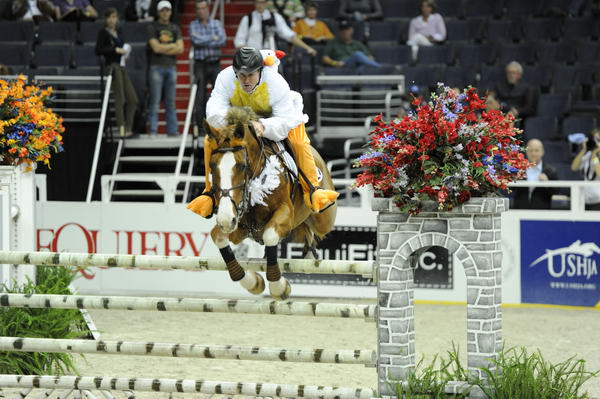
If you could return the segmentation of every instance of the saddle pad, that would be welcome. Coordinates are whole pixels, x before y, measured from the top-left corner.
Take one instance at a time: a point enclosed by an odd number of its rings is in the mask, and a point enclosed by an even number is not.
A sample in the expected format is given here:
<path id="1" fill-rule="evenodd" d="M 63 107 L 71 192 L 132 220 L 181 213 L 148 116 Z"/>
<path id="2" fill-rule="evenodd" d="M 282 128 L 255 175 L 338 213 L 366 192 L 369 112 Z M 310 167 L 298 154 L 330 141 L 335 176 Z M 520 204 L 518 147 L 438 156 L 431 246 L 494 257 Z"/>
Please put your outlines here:
<path id="1" fill-rule="evenodd" d="M 284 146 L 282 141 L 280 141 L 275 143 L 280 151 L 282 151 L 282 155 L 284 160 L 287 167 L 297 179 L 298 173 L 298 168 L 296 163 L 294 159 Z M 318 182 L 321 182 L 323 178 L 323 174 L 321 170 L 316 166 L 317 172 L 317 176 Z"/>

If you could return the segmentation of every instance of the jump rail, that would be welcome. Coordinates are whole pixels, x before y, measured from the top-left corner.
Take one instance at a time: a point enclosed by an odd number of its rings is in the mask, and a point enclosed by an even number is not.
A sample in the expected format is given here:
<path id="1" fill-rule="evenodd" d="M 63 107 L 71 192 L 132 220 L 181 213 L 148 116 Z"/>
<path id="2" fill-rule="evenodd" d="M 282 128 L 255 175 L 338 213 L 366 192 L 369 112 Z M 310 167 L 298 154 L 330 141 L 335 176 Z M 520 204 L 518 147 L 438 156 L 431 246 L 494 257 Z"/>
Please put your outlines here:
<path id="1" fill-rule="evenodd" d="M 302 363 L 321 363 L 374 365 L 376 361 L 376 351 L 363 349 L 351 350 L 271 348 L 255 346 L 190 344 L 149 342 L 138 342 L 95 340 L 59 339 L 8 337 L 0 337 L 0 351 L 38 352 L 90 354 L 135 355 L 140 356 L 175 357 L 217 359 L 274 361 Z"/>
<path id="2" fill-rule="evenodd" d="M 184 256 L 127 255 L 108 254 L 66 253 L 41 252 L 6 251 L 0 251 L 0 264 L 40 265 L 49 266 L 93 267 L 149 269 L 209 270 L 227 270 L 225 262 L 221 259 L 212 259 Z M 351 274 L 356 274 L 369 277 L 373 276 L 373 261 L 347 261 L 304 259 L 279 259 L 279 266 L 283 272 L 306 273 Z M 249 260 L 240 260 L 239 263 L 245 270 L 266 271 L 266 262 L 262 259 L 253 259 Z"/>
<path id="3" fill-rule="evenodd" d="M 131 390 L 143 392 L 169 392 L 215 394 L 282 397 L 288 398 L 327 399 L 371 399 L 375 397 L 375 391 L 369 388 L 356 388 L 287 384 L 240 382 L 231 382 L 179 379 L 133 378 L 127 378 L 80 376 L 42 376 L 20 375 L 0 375 L 0 386 L 10 388 L 32 387 L 49 389 L 108 390 Z"/>
<path id="4" fill-rule="evenodd" d="M 60 295 L 29 294 L 0 294 L 0 307 L 45 308 L 72 309 L 128 310 L 167 311 L 192 312 L 202 312 L 256 314 L 325 317 L 356 318 L 362 318 L 366 321 L 374 321 L 376 310 L 376 305 L 349 304 L 285 301 L 220 299 L 170 298 L 106 296 Z"/>

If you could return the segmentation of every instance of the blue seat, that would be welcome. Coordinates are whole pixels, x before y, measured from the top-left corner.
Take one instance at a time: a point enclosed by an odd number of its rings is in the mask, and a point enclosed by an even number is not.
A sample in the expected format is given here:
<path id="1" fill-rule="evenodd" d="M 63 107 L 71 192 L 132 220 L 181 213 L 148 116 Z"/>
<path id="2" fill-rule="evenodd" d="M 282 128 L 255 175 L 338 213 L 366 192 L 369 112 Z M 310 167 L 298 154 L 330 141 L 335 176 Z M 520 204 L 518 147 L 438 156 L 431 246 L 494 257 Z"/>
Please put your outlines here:
<path id="1" fill-rule="evenodd" d="M 425 87 L 432 88 L 436 86 L 439 79 L 439 74 L 440 68 L 436 66 L 430 65 L 416 65 L 416 66 L 403 67 L 402 72 L 405 76 L 405 82 L 407 87 L 408 87 L 414 84 L 420 87 Z"/>
<path id="2" fill-rule="evenodd" d="M 463 16 L 467 18 L 474 17 L 498 17 L 501 15 L 503 3 L 501 2 L 492 1 L 486 0 L 464 0 L 463 7 Z"/>
<path id="3" fill-rule="evenodd" d="M 555 18 L 546 18 L 540 19 L 532 18 L 528 18 L 523 21 L 523 36 L 526 41 L 539 40 L 558 40 L 561 36 L 562 20 Z"/>
<path id="4" fill-rule="evenodd" d="M 551 91 L 554 93 L 566 93 L 571 94 L 576 99 L 580 93 L 580 87 L 579 68 L 575 66 L 555 65 L 552 72 L 553 75 L 552 80 L 552 86 Z"/>
<path id="5" fill-rule="evenodd" d="M 506 15 L 510 18 L 516 18 L 531 16 L 540 14 L 543 6 L 543 0 L 505 0 L 506 2 L 505 7 L 506 11 Z"/>
<path id="6" fill-rule="evenodd" d="M 31 46 L 22 44 L 14 43 L 4 43 L 0 42 L 0 63 L 5 65 L 12 66 L 29 66 L 31 59 Z"/>
<path id="7" fill-rule="evenodd" d="M 47 66 L 54 67 L 61 67 L 65 68 L 71 66 L 72 52 L 72 44 L 47 44 L 42 46 L 38 46 L 35 50 L 32 61 L 33 67 L 43 67 Z"/>
<path id="8" fill-rule="evenodd" d="M 396 22 L 384 21 L 374 21 L 370 23 L 370 32 L 369 43 L 371 44 L 374 42 L 383 42 L 391 44 L 399 42 L 400 36 L 400 29 L 402 28 L 401 24 Z"/>
<path id="9" fill-rule="evenodd" d="M 449 45 L 443 44 L 441 45 L 427 46 L 423 46 L 419 48 L 418 57 L 418 64 L 453 64 L 454 56 L 453 47 Z"/>
<path id="10" fill-rule="evenodd" d="M 147 32 L 147 28 L 150 23 L 146 22 L 125 22 L 122 26 L 122 31 L 123 37 L 125 42 L 130 43 L 146 43 L 148 40 Z"/>
<path id="11" fill-rule="evenodd" d="M 460 16 L 463 14 L 462 5 L 462 0 L 437 0 L 437 8 L 438 8 L 437 12 L 441 14 L 445 18 L 451 18 Z"/>
<path id="12" fill-rule="evenodd" d="M 539 117 L 530 117 L 525 120 L 525 124 L 524 133 L 527 140 L 535 138 L 539 139 L 543 141 L 557 139 L 558 121 L 556 117 L 548 116 L 541 116 Z"/>
<path id="13" fill-rule="evenodd" d="M 583 63 L 600 63 L 600 42 L 594 41 L 581 41 L 577 49 L 577 58 L 578 62 Z"/>
<path id="14" fill-rule="evenodd" d="M 566 19 L 564 25 L 563 32 L 564 30 L 564 37 L 567 39 L 584 39 L 591 38 L 594 34 L 594 27 L 597 22 L 595 17 L 585 16 L 587 17 L 579 17 Z"/>
<path id="15" fill-rule="evenodd" d="M 572 157 L 571 154 L 569 144 L 563 141 L 552 141 L 546 140 L 544 143 L 544 156 L 543 160 L 546 161 L 554 166 L 558 164 L 570 163 Z"/>
<path id="16" fill-rule="evenodd" d="M 33 22 L 29 21 L 2 21 L 0 24 L 0 42 L 8 42 L 25 44 L 33 42 L 34 37 L 34 26 Z"/>
<path id="17" fill-rule="evenodd" d="M 83 67 L 100 67 L 99 58 L 95 52 L 95 45 L 84 45 L 82 46 L 75 46 L 73 52 L 74 65 L 78 68 Z"/>
<path id="18" fill-rule="evenodd" d="M 492 90 L 497 84 L 505 79 L 505 68 L 502 66 L 489 66 L 485 65 L 481 67 L 480 76 L 480 80 L 477 85 L 479 89 L 486 90 Z"/>
<path id="19" fill-rule="evenodd" d="M 538 99 L 536 115 L 539 116 L 562 117 L 565 114 L 569 112 L 571 105 L 571 97 L 567 94 L 541 94 Z"/>
<path id="20" fill-rule="evenodd" d="M 117 11 L 121 20 L 125 20 L 125 10 L 127 6 L 128 1 L 118 0 L 102 0 L 98 1 L 94 1 L 93 4 L 94 7 L 97 11 L 99 16 L 102 17 L 104 16 L 104 13 L 107 8 L 115 8 Z"/>
<path id="21" fill-rule="evenodd" d="M 382 46 L 373 46 L 371 49 L 375 60 L 379 62 L 384 64 L 397 65 L 404 65 L 410 63 L 412 59 L 411 56 L 411 47 L 404 45 L 384 45 Z"/>
<path id="22" fill-rule="evenodd" d="M 530 43 L 522 43 L 518 44 L 503 44 L 499 46 L 498 53 L 497 63 L 504 66 L 510 62 L 516 61 L 522 64 L 533 64 L 535 61 L 535 50 L 534 46 Z"/>
<path id="23" fill-rule="evenodd" d="M 545 66 L 532 66 L 525 65 L 523 68 L 523 80 L 530 85 L 536 87 L 541 87 L 548 88 L 551 84 L 552 77 L 552 73 L 551 69 Z"/>
<path id="24" fill-rule="evenodd" d="M 445 23 L 447 32 L 447 41 L 471 41 L 475 40 L 472 33 L 471 29 L 471 25 L 469 20 L 445 19 Z"/>
<path id="25" fill-rule="evenodd" d="M 76 35 L 76 24 L 72 22 L 40 22 L 38 29 L 38 41 L 45 43 L 71 43 L 75 41 Z"/>
<path id="26" fill-rule="evenodd" d="M 594 117 L 588 116 L 571 116 L 563 119 L 562 128 L 562 134 L 565 138 L 568 134 L 575 133 L 588 133 L 596 127 L 596 121 Z"/>
<path id="27" fill-rule="evenodd" d="M 440 81 L 446 85 L 450 87 L 456 87 L 462 89 L 469 85 L 475 85 L 475 81 L 474 77 L 470 75 L 466 69 L 461 67 L 455 66 L 448 66 L 441 69 L 440 72 Z"/>
<path id="28" fill-rule="evenodd" d="M 494 59 L 494 50 L 492 46 L 488 44 L 456 44 L 455 52 L 457 61 L 461 66 L 469 68 L 476 67 L 483 64 L 491 64 Z"/>
<path id="29" fill-rule="evenodd" d="M 484 35 L 485 39 L 489 42 L 502 43 L 509 43 L 521 37 L 520 36 L 514 20 L 489 20 L 484 26 Z"/>
<path id="30" fill-rule="evenodd" d="M 88 43 L 96 43 L 99 31 L 104 28 L 104 24 L 100 22 L 83 22 L 80 24 L 80 28 L 78 36 L 78 42 L 83 44 Z"/>
<path id="31" fill-rule="evenodd" d="M 333 0 L 321 0 L 316 2 L 318 6 L 318 18 L 333 18 L 337 17 L 338 12 L 339 8 L 338 2 Z"/>
<path id="32" fill-rule="evenodd" d="M 536 55 L 539 64 L 573 63 L 576 58 L 576 47 L 573 42 L 569 41 L 551 42 L 539 41 L 534 43 Z"/>
<path id="33" fill-rule="evenodd" d="M 387 19 L 392 18 L 412 18 L 418 15 L 420 11 L 419 4 L 419 0 L 381 0 L 381 4 L 385 18 Z"/>

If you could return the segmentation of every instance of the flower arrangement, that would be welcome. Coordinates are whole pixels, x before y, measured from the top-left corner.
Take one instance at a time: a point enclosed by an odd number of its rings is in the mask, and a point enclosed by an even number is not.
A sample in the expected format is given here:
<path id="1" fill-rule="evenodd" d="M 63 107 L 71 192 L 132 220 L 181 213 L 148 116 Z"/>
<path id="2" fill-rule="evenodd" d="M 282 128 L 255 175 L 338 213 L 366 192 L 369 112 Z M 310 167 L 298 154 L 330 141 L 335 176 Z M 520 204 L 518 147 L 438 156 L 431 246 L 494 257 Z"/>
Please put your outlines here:
<path id="1" fill-rule="evenodd" d="M 367 152 L 357 159 L 354 165 L 365 169 L 356 179 L 356 186 L 372 185 L 377 196 L 392 197 L 403 212 L 419 213 L 422 200 L 432 200 L 438 202 L 438 210 L 446 211 L 470 199 L 472 195 L 485 195 L 494 194 L 507 189 L 507 184 L 521 178 L 529 166 L 516 135 L 521 131 L 513 126 L 514 117 L 495 110 L 486 111 L 485 101 L 477 95 L 475 88 L 470 87 L 461 93 L 439 83 L 437 93 L 432 94 L 431 100 L 425 103 L 418 99 L 412 100 L 417 110 L 401 119 L 385 123 L 380 116 L 374 118 L 378 125 L 370 134 Z"/>
<path id="2" fill-rule="evenodd" d="M 61 118 L 46 106 L 49 97 L 52 93 L 52 88 L 43 89 L 32 85 L 25 85 L 25 76 L 20 76 L 14 81 L 8 82 L 0 79 L 0 164 L 9 165 L 15 165 L 25 164 L 29 167 L 35 162 L 41 162 L 48 165 L 53 151 L 57 153 L 63 151 L 61 135 L 64 131 Z"/>

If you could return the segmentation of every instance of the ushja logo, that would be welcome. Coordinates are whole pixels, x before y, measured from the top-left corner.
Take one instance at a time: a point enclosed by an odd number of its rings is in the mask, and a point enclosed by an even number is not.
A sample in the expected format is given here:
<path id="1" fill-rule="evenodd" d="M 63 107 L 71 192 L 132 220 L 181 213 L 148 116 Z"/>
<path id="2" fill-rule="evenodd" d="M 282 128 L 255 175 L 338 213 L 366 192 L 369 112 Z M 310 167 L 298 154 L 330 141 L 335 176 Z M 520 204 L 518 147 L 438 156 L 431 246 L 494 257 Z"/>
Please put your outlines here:
<path id="1" fill-rule="evenodd" d="M 594 243 L 586 243 L 582 244 L 580 239 L 567 247 L 551 250 L 546 249 L 546 253 L 531 263 L 530 268 L 547 259 L 548 272 L 551 276 L 557 278 L 563 277 L 565 274 L 569 277 L 578 276 L 584 276 L 588 280 L 593 276 L 598 275 L 598 270 L 596 260 L 591 257 L 595 254 L 600 254 L 600 247 Z M 557 264 L 554 257 L 560 257 L 560 262 Z"/>

